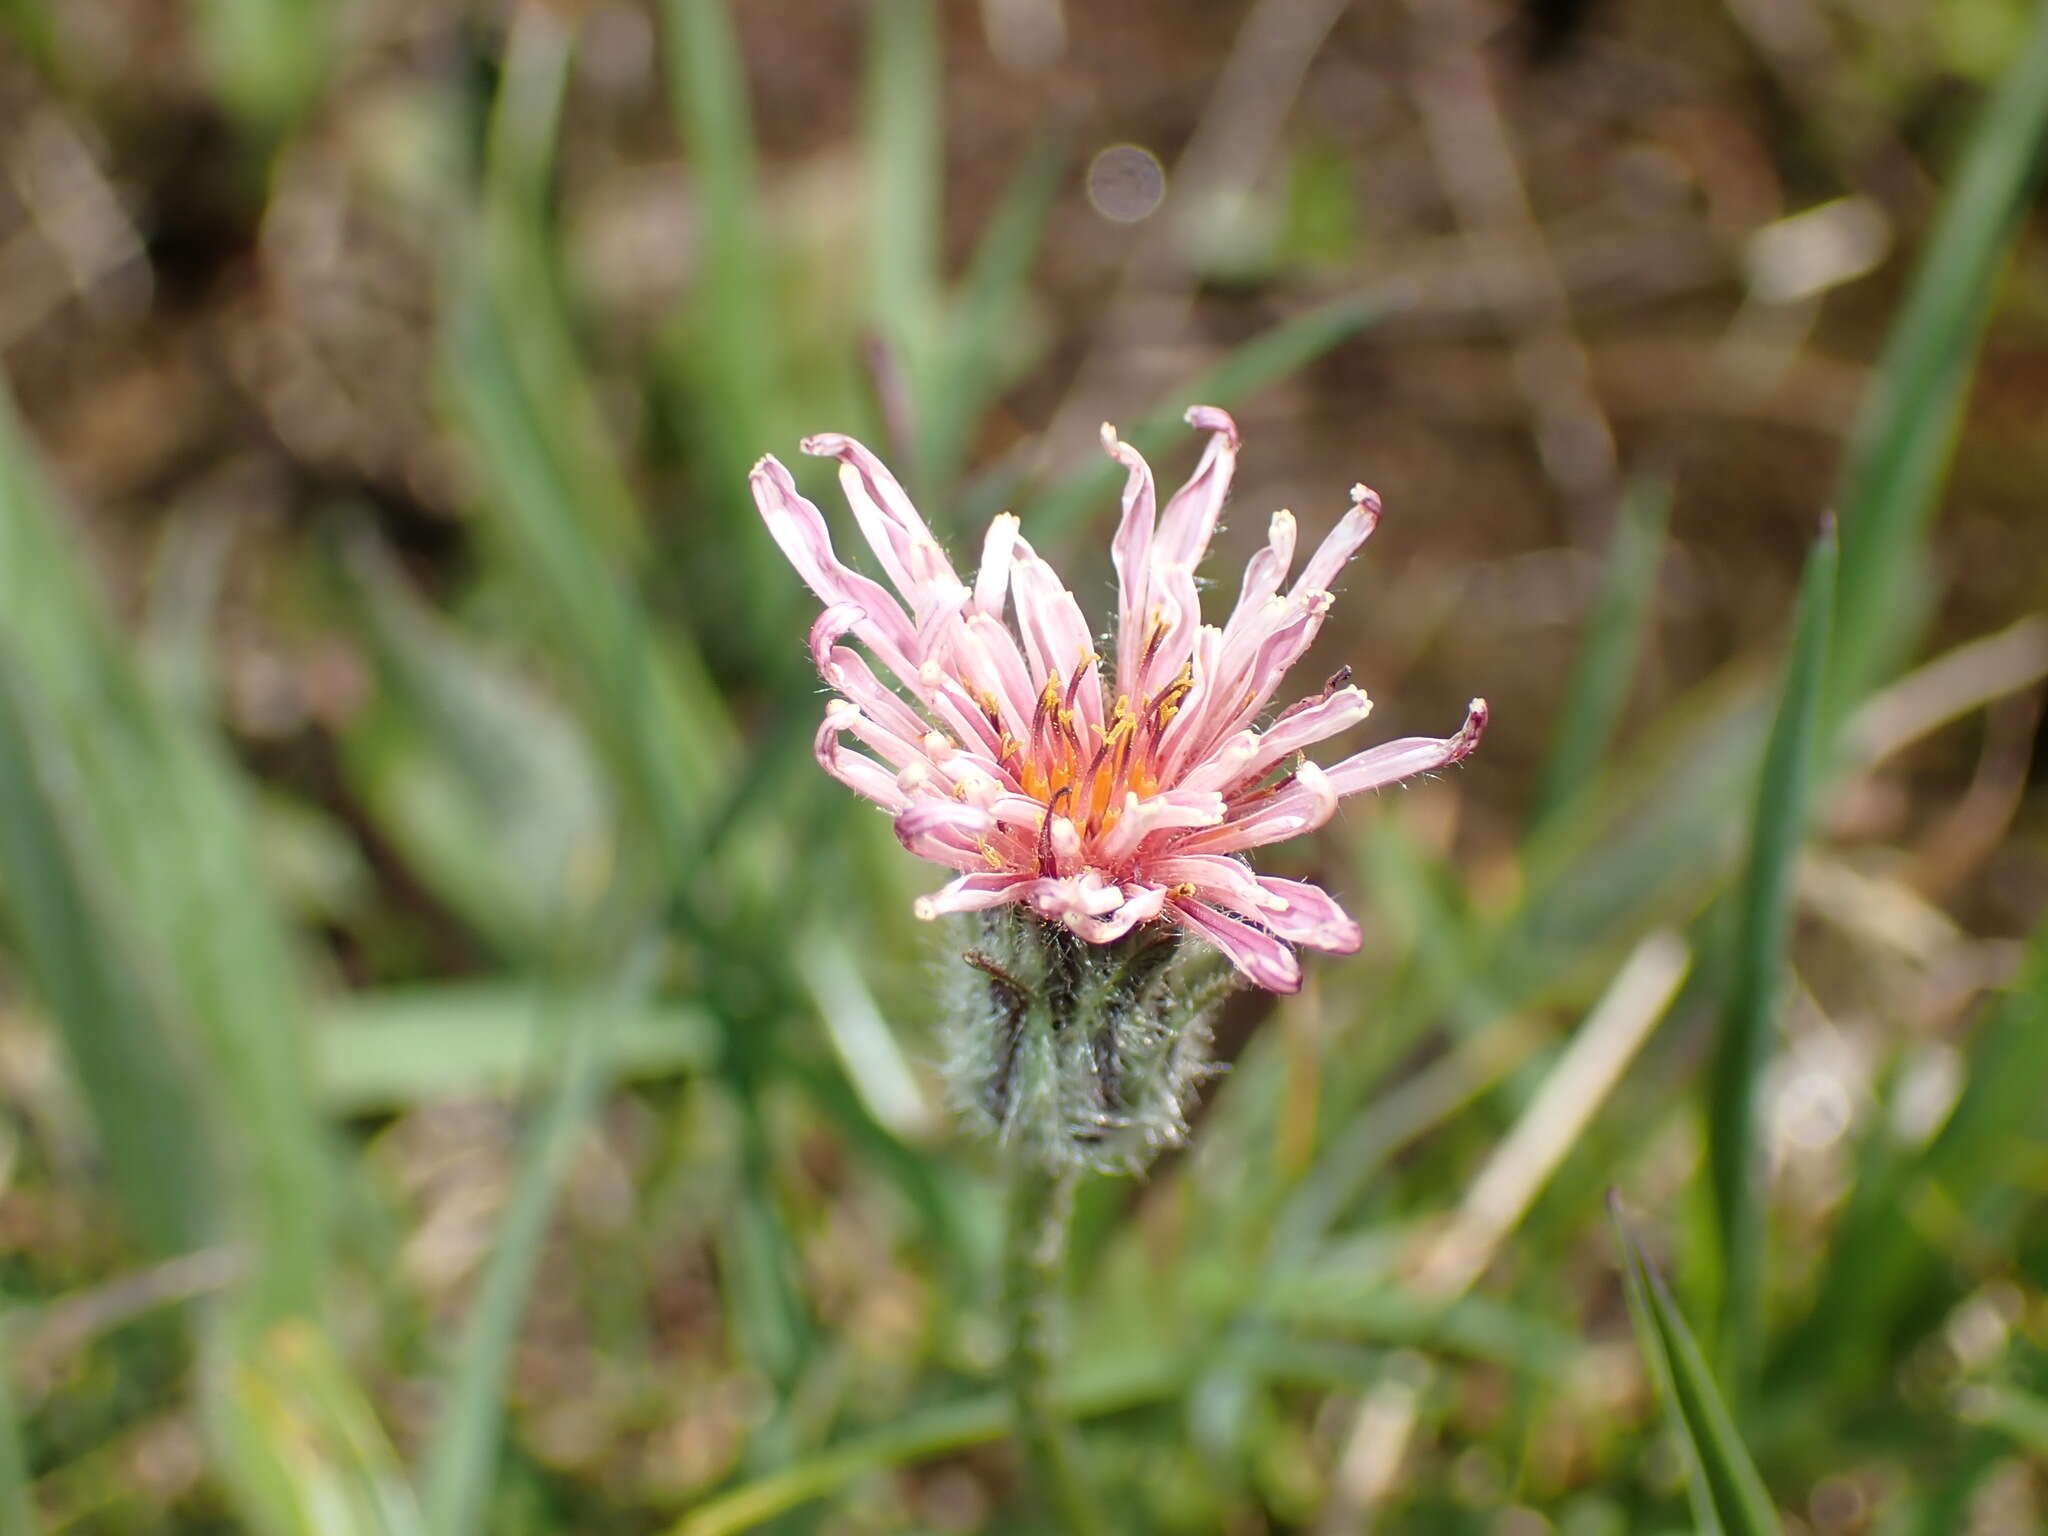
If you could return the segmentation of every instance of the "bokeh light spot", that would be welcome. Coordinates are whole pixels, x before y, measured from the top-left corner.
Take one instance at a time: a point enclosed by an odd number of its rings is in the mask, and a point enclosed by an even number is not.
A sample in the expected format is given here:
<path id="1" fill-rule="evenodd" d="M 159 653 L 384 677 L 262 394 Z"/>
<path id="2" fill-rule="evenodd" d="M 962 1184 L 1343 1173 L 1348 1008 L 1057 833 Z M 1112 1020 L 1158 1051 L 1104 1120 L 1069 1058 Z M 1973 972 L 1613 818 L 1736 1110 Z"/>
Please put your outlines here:
<path id="1" fill-rule="evenodd" d="M 1090 164 L 1087 176 L 1087 193 L 1091 204 L 1102 217 L 1121 223 L 1136 223 L 1150 215 L 1165 197 L 1166 173 L 1159 159 L 1151 151 L 1132 144 L 1116 144 L 1099 151 Z"/>

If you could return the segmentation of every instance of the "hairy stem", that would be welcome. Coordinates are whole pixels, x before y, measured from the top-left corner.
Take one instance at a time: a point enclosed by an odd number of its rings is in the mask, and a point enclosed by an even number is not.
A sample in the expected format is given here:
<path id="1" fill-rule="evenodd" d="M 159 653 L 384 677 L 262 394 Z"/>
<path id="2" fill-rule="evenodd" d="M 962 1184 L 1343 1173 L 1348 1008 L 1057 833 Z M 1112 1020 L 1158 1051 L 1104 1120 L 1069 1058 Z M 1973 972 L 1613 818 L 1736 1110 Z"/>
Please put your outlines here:
<path id="1" fill-rule="evenodd" d="M 1003 1281 L 1005 1309 L 1011 1336 L 1009 1374 L 1016 1433 L 1022 1451 L 1030 1494 L 1052 1515 L 1058 1529 L 1073 1536 L 1099 1536 L 1106 1529 L 1101 1506 L 1083 1476 L 1072 1434 L 1054 1404 L 1051 1383 L 1061 1298 L 1061 1276 L 1075 1183 L 1073 1172 L 1048 1170 L 1026 1156 L 1012 1161 Z"/>

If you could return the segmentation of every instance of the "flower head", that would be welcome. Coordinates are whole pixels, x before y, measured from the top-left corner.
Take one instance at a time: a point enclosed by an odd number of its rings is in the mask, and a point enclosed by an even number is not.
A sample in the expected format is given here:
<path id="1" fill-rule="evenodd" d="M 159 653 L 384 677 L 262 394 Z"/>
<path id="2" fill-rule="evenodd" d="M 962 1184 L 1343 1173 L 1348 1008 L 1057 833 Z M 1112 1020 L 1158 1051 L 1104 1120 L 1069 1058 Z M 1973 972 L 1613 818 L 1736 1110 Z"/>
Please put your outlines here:
<path id="1" fill-rule="evenodd" d="M 1195 406 L 1186 419 L 1210 436 L 1194 474 L 1161 508 L 1146 461 L 1105 425 L 1103 446 L 1128 472 L 1112 552 L 1121 588 L 1113 663 L 1107 663 L 1077 602 L 1005 512 L 991 523 L 973 585 L 963 583 L 893 474 L 862 444 L 836 433 L 806 438 L 805 453 L 839 460 L 842 489 L 894 592 L 837 559 L 823 517 L 772 455 L 754 466 L 751 490 L 772 535 L 825 608 L 810 632 L 812 655 L 834 697 L 815 740 L 825 770 L 890 813 L 904 847 L 959 874 L 916 906 L 921 918 L 1017 904 L 1097 945 L 1154 921 L 1169 921 L 1221 950 L 1251 982 L 1281 993 L 1299 988 L 1295 944 L 1347 954 L 1360 945 L 1359 927 L 1317 886 L 1253 873 L 1241 854 L 1320 827 L 1342 798 L 1456 762 L 1476 747 L 1487 716 L 1480 699 L 1451 737 L 1398 739 L 1319 768 L 1303 752 L 1363 721 L 1371 703 L 1343 670 L 1317 692 L 1257 725 L 1290 667 L 1309 649 L 1333 601 L 1331 585 L 1379 520 L 1378 496 L 1355 485 L 1349 509 L 1290 583 L 1297 531 L 1291 513 L 1276 512 L 1223 625 L 1203 623 L 1195 577 L 1228 492 L 1238 449 L 1237 427 L 1223 410 Z M 850 635 L 899 683 L 893 689 L 845 642 Z"/>

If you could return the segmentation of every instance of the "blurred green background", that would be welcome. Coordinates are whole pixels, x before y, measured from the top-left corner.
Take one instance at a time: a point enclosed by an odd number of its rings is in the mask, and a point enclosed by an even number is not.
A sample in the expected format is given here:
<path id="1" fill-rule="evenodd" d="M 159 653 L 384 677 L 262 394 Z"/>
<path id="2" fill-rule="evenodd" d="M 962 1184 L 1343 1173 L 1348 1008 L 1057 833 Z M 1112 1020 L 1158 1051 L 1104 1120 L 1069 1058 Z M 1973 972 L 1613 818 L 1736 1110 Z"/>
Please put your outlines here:
<path id="1" fill-rule="evenodd" d="M 1354 665 L 1381 737 L 1447 732 L 1471 693 L 1495 706 L 1484 749 L 1458 772 L 1359 805 L 1267 867 L 1320 879 L 1366 919 L 1364 954 L 1315 964 L 1299 998 L 1237 998 L 1190 1151 L 1082 1194 L 1065 1394 L 1119 1532 L 2018 1533 L 2048 1528 L 2048 851 L 2040 702 L 2048 664 L 2048 233 L 2033 177 L 2048 115 L 2048 8 L 2015 0 L 1876 5 L 1839 0 L 1257 0 L 562 0 L 0 0 L 0 1179 L 0 1531 L 446 1533 L 1032 1531 L 1003 1432 L 988 1153 L 956 1136 L 932 1068 L 940 978 L 960 937 L 913 923 L 911 897 L 941 880 L 811 762 L 810 601 L 751 511 L 745 468 L 811 430 L 852 430 L 884 450 L 956 550 L 1004 507 L 1104 614 L 1116 477 L 1094 443 L 1106 417 L 1173 475 L 1191 459 L 1186 404 L 1230 407 L 1247 440 L 1219 582 L 1284 504 L 1317 536 L 1364 478 L 1388 504 L 1304 676 Z"/>

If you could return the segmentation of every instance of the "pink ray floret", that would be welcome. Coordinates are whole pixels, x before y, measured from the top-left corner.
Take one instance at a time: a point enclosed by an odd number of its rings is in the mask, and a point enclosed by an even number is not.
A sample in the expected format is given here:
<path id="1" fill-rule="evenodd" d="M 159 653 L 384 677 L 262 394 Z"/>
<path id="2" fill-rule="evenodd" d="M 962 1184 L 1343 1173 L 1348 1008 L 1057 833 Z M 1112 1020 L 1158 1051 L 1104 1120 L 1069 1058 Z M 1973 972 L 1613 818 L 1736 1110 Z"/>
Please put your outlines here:
<path id="1" fill-rule="evenodd" d="M 1250 559 L 1235 607 L 1220 627 L 1203 623 L 1196 578 L 1230 486 L 1240 440 L 1224 411 L 1196 406 L 1186 419 L 1209 437 L 1193 477 L 1161 507 L 1146 461 L 1105 425 L 1103 447 L 1127 472 L 1113 554 L 1120 590 L 1113 665 L 1107 668 L 1077 602 L 1006 512 L 991 523 L 974 579 L 963 581 L 892 473 L 862 444 L 836 433 L 806 438 L 804 452 L 837 460 L 843 492 L 893 591 L 838 560 L 824 518 L 772 455 L 754 466 L 751 490 L 772 536 L 825 607 L 809 636 L 818 671 L 834 692 L 815 741 L 825 771 L 889 812 L 905 848 L 958 874 L 916 907 L 924 919 L 1016 903 L 1094 943 L 1108 943 L 1149 922 L 1170 921 L 1220 949 L 1252 983 L 1283 993 L 1301 985 L 1294 945 L 1347 954 L 1360 946 L 1359 926 L 1319 887 L 1253 873 L 1243 854 L 1322 826 L 1343 798 L 1458 762 L 1478 744 L 1488 713 L 1479 699 L 1451 737 L 1397 739 L 1320 768 L 1304 752 L 1364 721 L 1371 704 L 1343 671 L 1318 692 L 1259 724 L 1288 669 L 1310 648 L 1332 603 L 1332 584 L 1379 520 L 1379 497 L 1355 485 L 1350 507 L 1290 584 L 1297 532 L 1290 512 L 1273 514 L 1266 545 Z"/>

